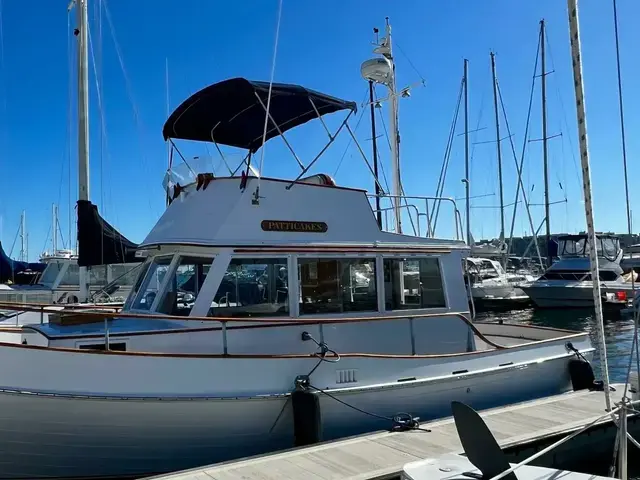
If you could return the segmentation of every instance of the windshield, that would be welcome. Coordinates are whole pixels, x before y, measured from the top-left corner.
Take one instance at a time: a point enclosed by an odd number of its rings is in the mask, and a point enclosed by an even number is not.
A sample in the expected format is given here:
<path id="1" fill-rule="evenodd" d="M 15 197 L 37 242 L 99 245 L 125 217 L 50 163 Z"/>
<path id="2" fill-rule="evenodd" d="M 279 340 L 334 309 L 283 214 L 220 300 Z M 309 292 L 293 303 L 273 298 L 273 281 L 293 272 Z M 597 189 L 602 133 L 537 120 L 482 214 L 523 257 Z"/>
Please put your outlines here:
<path id="1" fill-rule="evenodd" d="M 559 238 L 558 247 L 559 256 L 580 256 L 585 255 L 585 250 L 586 238 L 570 237 L 566 238 L 560 239 Z"/>
<path id="2" fill-rule="evenodd" d="M 568 237 L 560 238 L 558 242 L 558 248 L 559 256 L 588 256 L 590 251 L 586 237 Z M 615 259 L 619 253 L 620 249 L 620 242 L 618 238 L 610 237 L 596 237 L 596 247 L 598 256 L 611 260 Z"/>
<path id="3" fill-rule="evenodd" d="M 48 287 L 52 287 L 60 272 L 63 266 L 63 262 L 54 260 L 49 262 L 41 276 L 39 283 Z"/>
<path id="4" fill-rule="evenodd" d="M 150 310 L 157 295 L 173 258 L 173 254 L 168 256 L 163 256 L 155 257 L 141 272 L 128 300 L 124 309 L 141 310 Z"/>

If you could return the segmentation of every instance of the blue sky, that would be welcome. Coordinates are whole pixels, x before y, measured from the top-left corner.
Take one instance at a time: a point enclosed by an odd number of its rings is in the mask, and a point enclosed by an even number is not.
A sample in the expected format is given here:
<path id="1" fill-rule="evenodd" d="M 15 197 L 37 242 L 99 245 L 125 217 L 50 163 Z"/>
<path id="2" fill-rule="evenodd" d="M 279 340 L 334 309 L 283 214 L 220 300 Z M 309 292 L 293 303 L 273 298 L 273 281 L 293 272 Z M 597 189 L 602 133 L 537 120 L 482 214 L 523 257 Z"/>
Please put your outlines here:
<path id="1" fill-rule="evenodd" d="M 472 135 L 472 142 L 486 142 L 494 139 L 489 51 L 496 51 L 499 79 L 518 156 L 521 149 L 540 19 L 546 18 L 548 42 L 548 135 L 563 134 L 549 142 L 551 201 L 569 200 L 551 207 L 553 232 L 583 230 L 584 221 L 565 1 L 558 0 L 406 1 L 359 0 L 310 2 L 284 0 L 275 81 L 300 84 L 361 103 L 368 87 L 360 75 L 360 63 L 371 57 L 372 26 L 383 29 L 385 16 L 391 17 L 400 87 L 426 78 L 426 87 L 413 89 L 411 98 L 400 101 L 401 163 L 406 193 L 426 196 L 434 193 L 462 73 L 462 58 L 469 58 L 470 127 L 484 129 Z M 278 5 L 276 0 L 233 2 L 186 0 L 178 4 L 164 0 L 117 1 L 91 0 L 89 15 L 94 58 L 100 75 L 91 74 L 91 199 L 100 206 L 102 214 L 133 241 L 141 241 L 165 208 L 161 181 L 168 162 L 161 132 L 166 116 L 165 64 L 169 66 L 169 101 L 171 109 L 205 85 L 236 76 L 269 80 Z M 45 246 L 53 202 L 59 203 L 63 235 L 68 242 L 69 198 L 73 207 L 77 193 L 75 103 L 73 99 L 71 136 L 68 131 L 69 45 L 75 45 L 68 29 L 67 0 L 34 0 L 28 17 L 19 2 L 4 0 L 2 4 L 2 44 L 0 68 L 0 167 L 4 184 L 0 196 L 1 238 L 8 251 L 11 247 L 23 208 L 27 213 L 30 259 L 36 259 Z M 626 224 L 617 100 L 612 10 L 611 1 L 583 0 L 580 11 L 587 110 L 597 230 L 626 231 Z M 640 33 L 631 22 L 640 15 L 640 4 L 631 0 L 618 0 L 629 165 L 632 178 L 640 148 L 638 109 L 640 91 L 631 80 L 640 74 L 632 49 L 640 43 Z M 313 171 L 332 174 L 340 184 L 373 189 L 372 178 L 353 145 L 337 168 L 347 143 L 346 135 L 331 147 Z M 494 143 L 482 143 L 473 147 L 471 183 L 473 196 L 498 193 Z M 498 236 L 498 213 L 491 207 L 499 202 L 496 195 L 472 200 L 472 228 L 475 239 Z M 318 122 L 306 125 L 288 135 L 301 158 L 309 162 L 327 138 Z M 524 180 L 535 204 L 543 201 L 541 142 L 528 143 Z M 268 143 L 263 174 L 288 177 L 297 175 L 297 166 L 278 138 Z M 463 140 L 461 136 L 455 139 L 445 195 L 463 197 Z M 508 142 L 503 142 L 506 203 L 513 202 L 516 180 L 514 162 Z M 541 138 L 539 88 L 535 93 L 530 138 Z M 368 153 L 370 129 L 367 112 L 356 133 Z M 516 219 L 516 233 L 531 232 L 525 215 Z M 207 153 L 202 145 L 183 146 L 186 153 L 199 156 Z M 536 225 L 543 219 L 543 207 L 532 207 Z M 388 172 L 389 150 L 383 142 L 380 150 Z M 98 107 L 96 79 L 102 88 L 102 113 Z M 75 92 L 74 61 L 71 80 Z M 636 197 L 632 180 L 632 207 Z M 101 117 L 106 135 L 101 136 Z M 115 48 L 111 25 L 119 48 Z"/>

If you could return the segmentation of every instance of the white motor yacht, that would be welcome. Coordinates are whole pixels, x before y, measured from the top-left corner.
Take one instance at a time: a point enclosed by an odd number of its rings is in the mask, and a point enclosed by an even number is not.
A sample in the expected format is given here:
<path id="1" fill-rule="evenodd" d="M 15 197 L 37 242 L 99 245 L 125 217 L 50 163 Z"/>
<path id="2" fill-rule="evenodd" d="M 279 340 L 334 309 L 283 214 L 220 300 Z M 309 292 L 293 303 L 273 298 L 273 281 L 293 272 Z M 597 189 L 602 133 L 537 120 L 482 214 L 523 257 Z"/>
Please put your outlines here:
<path id="1" fill-rule="evenodd" d="M 291 392 L 303 392 L 316 398 L 317 425 L 322 441 L 395 426 L 400 411 L 425 420 L 449 415 L 451 400 L 463 401 L 475 408 L 485 408 L 559 393 L 573 389 L 572 363 L 592 357 L 593 349 L 587 333 L 520 325 L 472 322 L 461 264 L 470 252 L 465 242 L 382 231 L 364 190 L 339 186 L 327 175 L 281 179 L 255 176 L 249 166 L 240 176 L 218 177 L 202 171 L 188 183 L 170 186 L 170 204 L 138 249 L 146 258 L 120 315 L 50 314 L 49 323 L 25 325 L 22 343 L 0 343 L 0 363 L 12 366 L 3 371 L 0 393 L 0 478 L 75 478 L 134 477 L 181 469 L 294 446 L 300 412 Z M 165 138 L 213 142 L 247 149 L 250 156 L 262 147 L 265 109 L 271 91 L 270 114 L 274 127 L 267 130 L 264 141 L 319 116 L 346 110 L 345 125 L 357 105 L 295 85 L 272 84 L 235 78 L 206 87 L 181 104 L 163 126 Z"/>
<path id="2" fill-rule="evenodd" d="M 522 273 L 506 272 L 498 261 L 487 258 L 466 257 L 467 274 L 470 282 L 470 288 L 475 306 L 479 309 L 492 308 L 512 308 L 530 305 L 530 300 L 521 287 L 527 285 L 535 280 L 534 276 Z"/>
<path id="3" fill-rule="evenodd" d="M 522 286 L 522 290 L 530 297 L 537 308 L 593 308 L 593 285 L 591 277 L 588 243 L 586 233 L 574 235 L 562 235 L 558 237 L 558 254 L 559 260 L 551 265 L 540 278 L 528 285 Z M 610 234 L 597 234 L 597 249 L 601 290 L 603 295 L 611 294 L 621 301 L 632 298 L 633 285 L 631 279 L 632 272 L 626 275 L 620 265 L 623 254 L 618 237 Z"/>

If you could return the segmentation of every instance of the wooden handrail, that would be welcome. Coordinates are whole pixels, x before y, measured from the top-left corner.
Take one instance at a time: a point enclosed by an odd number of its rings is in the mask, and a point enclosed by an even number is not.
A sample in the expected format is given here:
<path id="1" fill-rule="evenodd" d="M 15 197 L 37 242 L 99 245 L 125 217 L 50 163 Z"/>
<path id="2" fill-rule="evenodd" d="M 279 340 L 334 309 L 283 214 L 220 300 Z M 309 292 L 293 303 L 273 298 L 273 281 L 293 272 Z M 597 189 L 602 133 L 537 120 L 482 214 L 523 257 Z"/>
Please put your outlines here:
<path id="1" fill-rule="evenodd" d="M 445 312 L 440 313 L 411 314 L 404 316 L 397 315 L 389 316 L 352 317 L 341 318 L 287 319 L 287 326 L 332 324 L 339 323 L 353 323 L 395 320 L 405 320 L 429 318 L 455 317 L 466 323 L 476 336 L 489 345 L 497 349 L 507 348 L 494 342 L 480 332 L 474 324 L 461 312 Z M 156 320 L 160 319 L 165 320 L 192 321 L 218 322 L 224 324 L 236 322 L 244 322 L 277 324 L 278 319 L 270 318 L 254 318 L 250 317 L 242 318 L 212 317 L 184 317 L 172 315 L 157 315 L 121 312 L 117 313 L 99 312 L 72 312 L 76 316 L 89 315 L 94 318 L 98 317 L 107 320 L 114 317 Z M 0 302 L 0 309 L 4 308 L 41 313 L 52 313 L 64 315 L 64 310 L 47 310 L 48 305 L 33 306 L 29 305 L 18 305 Z"/>

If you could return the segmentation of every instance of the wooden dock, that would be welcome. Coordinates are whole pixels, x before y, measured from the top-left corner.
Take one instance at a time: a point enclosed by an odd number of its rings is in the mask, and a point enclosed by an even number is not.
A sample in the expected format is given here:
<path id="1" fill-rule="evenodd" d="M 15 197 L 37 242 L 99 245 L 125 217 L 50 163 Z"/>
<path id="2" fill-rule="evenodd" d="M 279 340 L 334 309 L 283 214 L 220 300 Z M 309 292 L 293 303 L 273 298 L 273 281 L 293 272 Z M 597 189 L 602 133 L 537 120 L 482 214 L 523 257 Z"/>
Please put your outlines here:
<path id="1" fill-rule="evenodd" d="M 453 452 L 463 453 L 453 419 L 447 418 L 423 424 L 430 432 L 416 430 L 395 433 L 379 432 L 287 451 L 249 458 L 153 477 L 154 480 L 285 480 L 293 479 L 318 480 L 378 480 L 398 476 L 406 463 Z M 502 447 L 506 448 L 540 442 L 547 438 L 572 432 L 606 413 L 603 392 L 580 391 L 567 393 L 543 399 L 482 411 L 481 415 Z M 612 401 L 617 402 L 622 398 L 623 385 L 616 385 L 616 391 L 612 393 Z M 610 419 L 605 419 L 600 423 L 607 423 Z"/>

